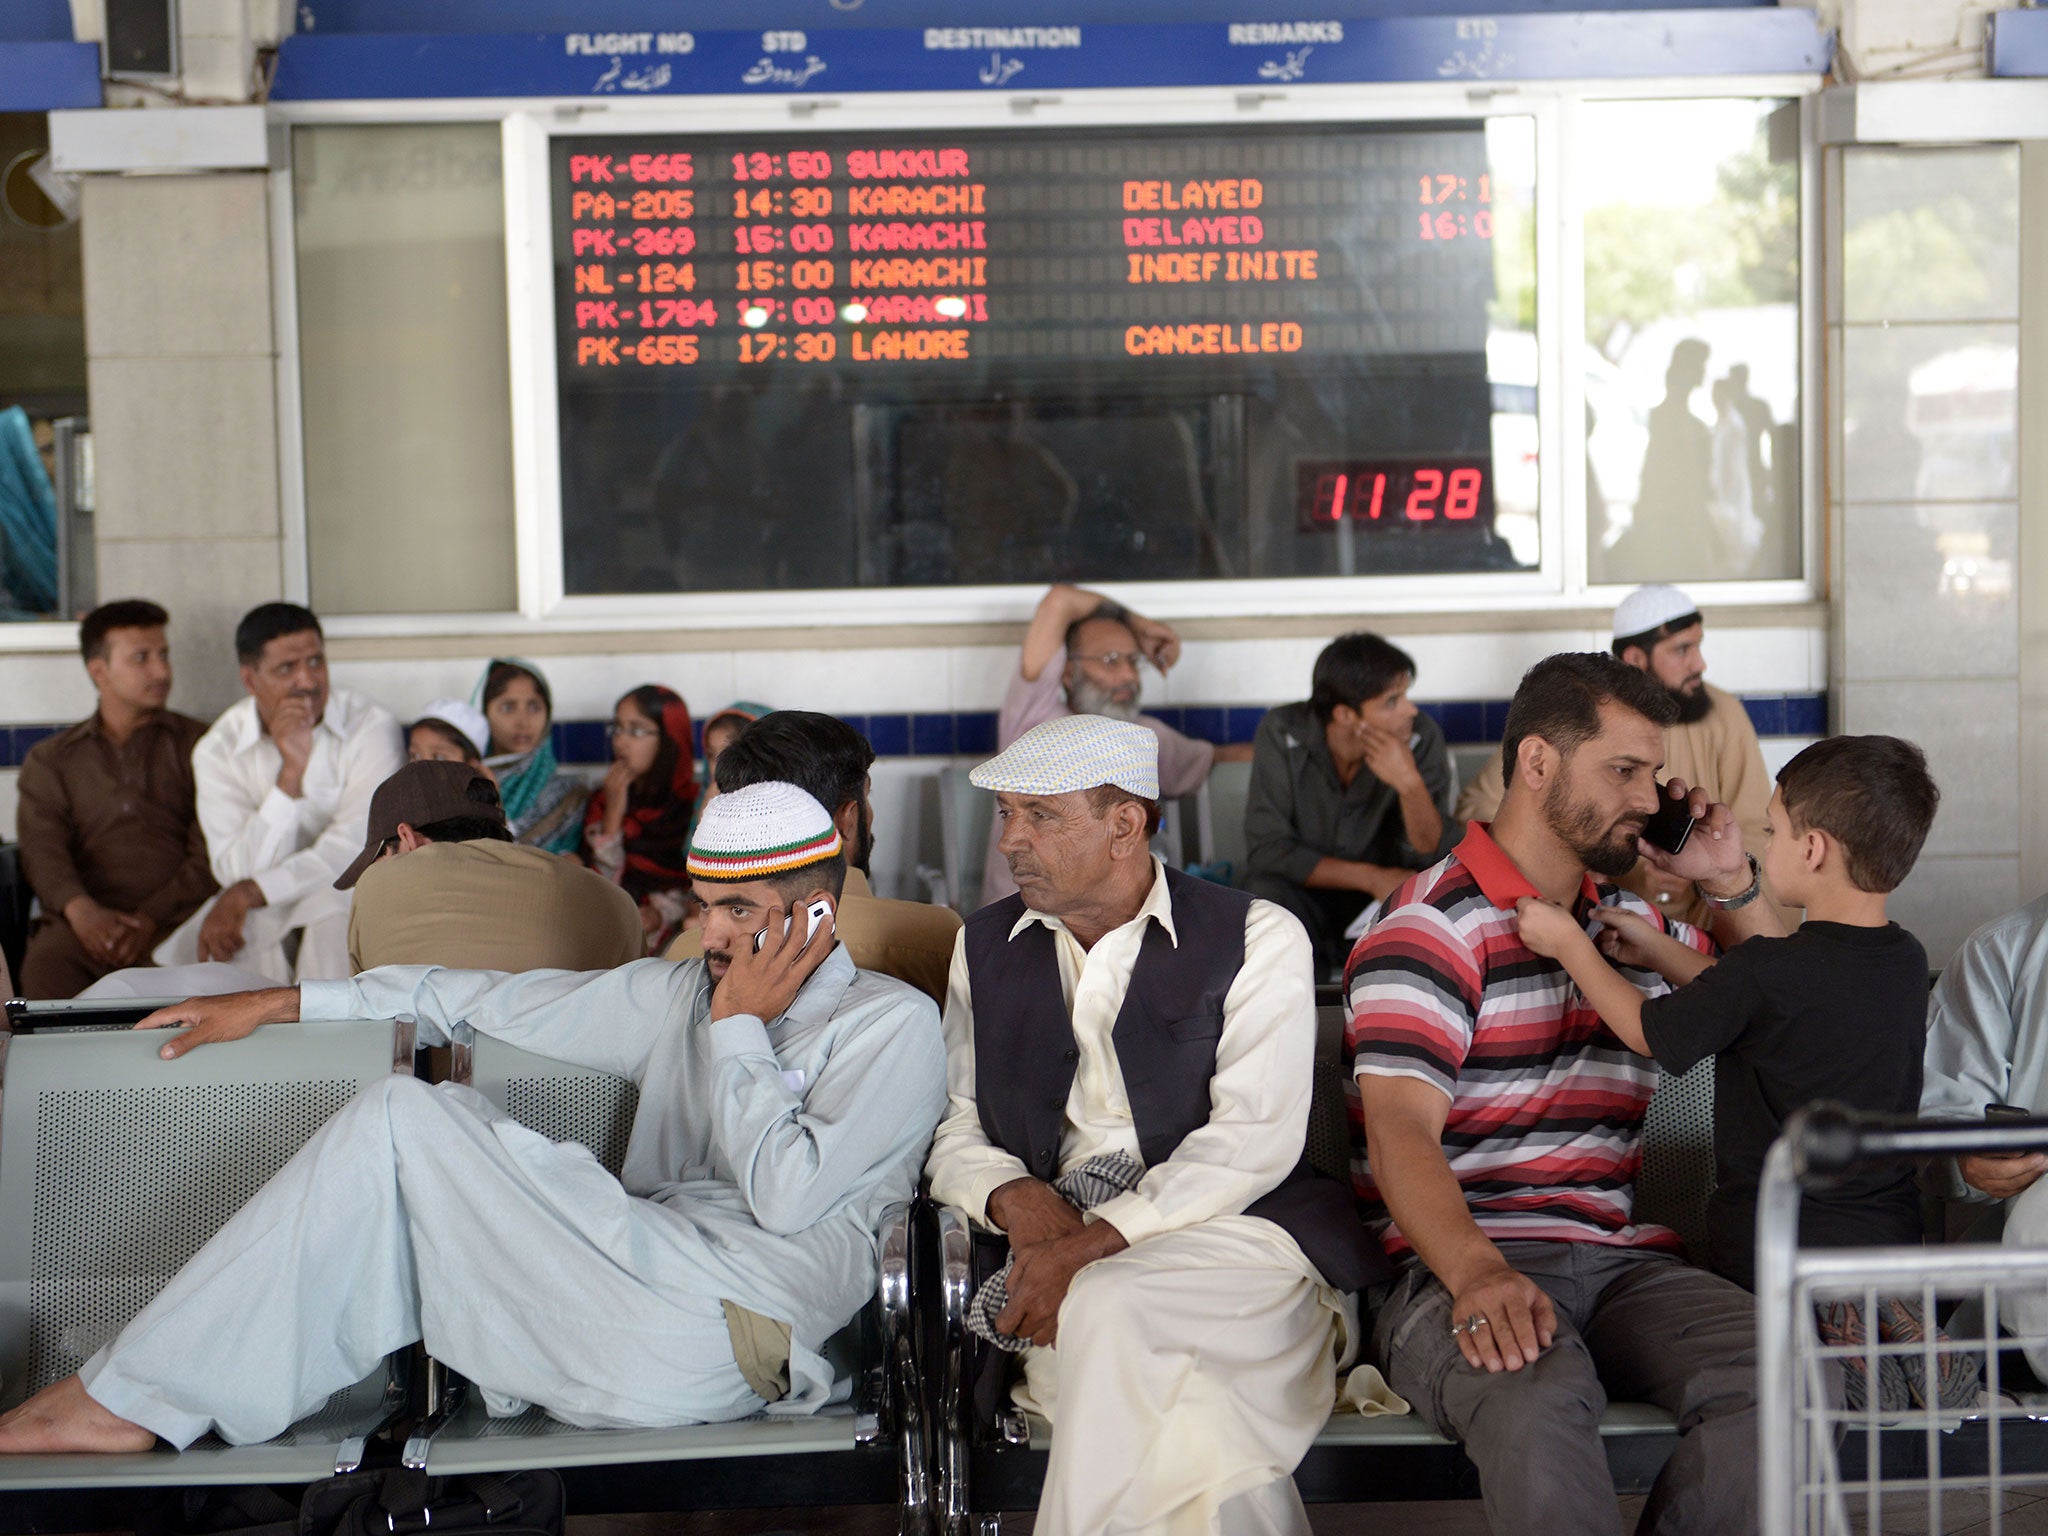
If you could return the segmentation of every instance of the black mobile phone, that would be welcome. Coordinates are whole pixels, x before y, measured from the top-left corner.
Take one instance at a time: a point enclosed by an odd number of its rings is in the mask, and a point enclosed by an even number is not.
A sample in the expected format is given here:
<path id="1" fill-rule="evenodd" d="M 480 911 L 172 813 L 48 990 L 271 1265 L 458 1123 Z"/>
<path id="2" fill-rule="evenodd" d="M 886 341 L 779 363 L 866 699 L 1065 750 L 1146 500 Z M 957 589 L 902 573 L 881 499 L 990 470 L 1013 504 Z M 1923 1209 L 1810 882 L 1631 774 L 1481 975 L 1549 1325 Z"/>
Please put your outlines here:
<path id="1" fill-rule="evenodd" d="M 1984 1119 L 1988 1122 L 2001 1122 L 2026 1121 L 2033 1118 L 2032 1111 L 2024 1107 L 2000 1102 L 1987 1103 L 1984 1113 Z"/>
<path id="2" fill-rule="evenodd" d="M 1672 797 L 1665 785 L 1660 783 L 1658 787 L 1659 807 L 1644 827 L 1641 836 L 1654 846 L 1669 854 L 1675 855 L 1683 849 L 1696 823 L 1687 799 Z"/>

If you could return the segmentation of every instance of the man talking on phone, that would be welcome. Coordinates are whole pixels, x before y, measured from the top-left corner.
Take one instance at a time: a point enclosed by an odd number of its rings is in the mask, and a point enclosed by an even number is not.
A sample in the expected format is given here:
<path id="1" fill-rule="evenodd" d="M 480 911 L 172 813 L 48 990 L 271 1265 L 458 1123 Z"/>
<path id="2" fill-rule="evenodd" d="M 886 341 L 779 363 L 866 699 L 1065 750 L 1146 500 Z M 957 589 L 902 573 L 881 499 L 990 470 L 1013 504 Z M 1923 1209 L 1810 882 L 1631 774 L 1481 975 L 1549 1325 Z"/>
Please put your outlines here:
<path id="1" fill-rule="evenodd" d="M 1705 628 L 1698 606 L 1681 588 L 1650 584 L 1633 590 L 1615 609 L 1611 652 L 1616 658 L 1651 677 L 1669 696 L 1676 716 L 1664 730 L 1664 774 L 1706 792 L 1709 802 L 1726 805 L 1736 820 L 1747 852 L 1761 859 L 1766 837 L 1766 808 L 1774 786 L 1755 729 L 1741 700 L 1709 683 L 1703 647 Z M 1666 916 L 1719 932 L 1716 916 L 1687 882 L 1676 879 L 1644 859 L 1617 882 L 1657 907 Z M 1458 819 L 1488 821 L 1496 814 L 1504 793 L 1502 765 L 1497 758 L 1481 770 L 1458 797 Z M 1777 908 L 1780 921 L 1789 928 L 1797 919 L 1789 909 Z"/>
<path id="2" fill-rule="evenodd" d="M 238 1445 L 274 1436 L 391 1351 L 417 1341 L 480 1387 L 494 1415 L 535 1404 L 579 1427 L 649 1427 L 814 1412 L 833 1396 L 833 1372 L 820 1351 L 876 1291 L 876 1233 L 885 1207 L 909 1198 L 946 1097 L 944 1052 L 935 1004 L 902 982 L 856 969 L 822 917 L 808 940 L 806 907 L 831 904 L 844 876 L 842 844 L 826 810 L 795 786 L 767 782 L 717 797 L 706 809 L 687 856 L 696 891 L 709 907 L 704 961 L 641 960 L 606 971 L 501 973 L 393 966 L 353 978 L 190 1001 L 152 1014 L 139 1028 L 189 1026 L 162 1047 L 166 1058 L 292 1019 L 414 1018 L 421 1044 L 446 1044 L 456 1022 L 544 1055 L 632 1079 L 641 1091 L 622 1172 L 615 1180 L 581 1147 L 554 1145 L 462 1086 L 388 1077 L 343 1108 L 84 1370 L 0 1418 L 0 1452 L 137 1451 L 161 1437 L 181 1449 L 211 1428 Z"/>

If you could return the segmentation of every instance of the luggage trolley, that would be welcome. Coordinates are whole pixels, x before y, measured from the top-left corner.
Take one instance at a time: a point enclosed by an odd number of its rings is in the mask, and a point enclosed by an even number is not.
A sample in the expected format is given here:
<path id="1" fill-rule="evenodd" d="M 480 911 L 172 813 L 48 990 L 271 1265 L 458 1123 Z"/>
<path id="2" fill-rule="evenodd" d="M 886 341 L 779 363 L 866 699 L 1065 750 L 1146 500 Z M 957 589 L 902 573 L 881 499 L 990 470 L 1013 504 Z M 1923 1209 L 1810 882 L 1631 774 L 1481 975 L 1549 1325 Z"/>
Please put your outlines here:
<path id="1" fill-rule="evenodd" d="M 2048 1149 L 2048 1120 L 1998 1122 L 1918 1121 L 1857 1115 L 1824 1104 L 1795 1114 L 1768 1155 L 1758 1200 L 1757 1253 L 1760 1527 L 1765 1536 L 1847 1536 L 1854 1531 L 1955 1530 L 1959 1521 L 1996 1535 L 2013 1527 L 2013 1510 L 2048 1495 L 2048 1397 L 2023 1368 L 2021 1351 L 2048 1366 L 2048 1249 L 1976 1244 L 1930 1247 L 1801 1249 L 1796 1238 L 1802 1193 L 1856 1163 Z M 1942 1407 L 1934 1390 L 1944 1355 L 1975 1358 L 1982 1375 L 1970 1403 Z M 1884 1297 L 1914 1303 L 1927 1326 L 1920 1342 L 1881 1342 L 1874 1322 Z M 1865 1342 L 1824 1345 L 1814 1317 L 1817 1305 L 1847 1301 L 1861 1310 Z M 1845 1374 L 1859 1370 L 1874 1385 L 1859 1408 L 1846 1407 Z M 1933 1327 L 1939 1315 L 1947 1337 L 1938 1341 Z"/>

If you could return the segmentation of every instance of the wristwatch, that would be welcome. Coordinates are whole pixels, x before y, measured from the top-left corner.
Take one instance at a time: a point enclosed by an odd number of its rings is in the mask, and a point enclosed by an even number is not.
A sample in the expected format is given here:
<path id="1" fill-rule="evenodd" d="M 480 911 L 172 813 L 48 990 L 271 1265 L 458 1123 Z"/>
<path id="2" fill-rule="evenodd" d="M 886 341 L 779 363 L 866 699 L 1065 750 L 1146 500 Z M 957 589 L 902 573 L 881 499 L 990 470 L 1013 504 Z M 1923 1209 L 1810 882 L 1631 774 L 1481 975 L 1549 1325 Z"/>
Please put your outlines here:
<path id="1" fill-rule="evenodd" d="M 1705 903 L 1716 911 L 1734 911 L 1745 907 L 1757 900 L 1762 892 L 1761 867 L 1754 855 L 1744 853 L 1752 878 L 1748 887 L 1741 893 L 1732 897 L 1719 897 L 1708 892 L 1702 887 L 1696 887 Z"/>

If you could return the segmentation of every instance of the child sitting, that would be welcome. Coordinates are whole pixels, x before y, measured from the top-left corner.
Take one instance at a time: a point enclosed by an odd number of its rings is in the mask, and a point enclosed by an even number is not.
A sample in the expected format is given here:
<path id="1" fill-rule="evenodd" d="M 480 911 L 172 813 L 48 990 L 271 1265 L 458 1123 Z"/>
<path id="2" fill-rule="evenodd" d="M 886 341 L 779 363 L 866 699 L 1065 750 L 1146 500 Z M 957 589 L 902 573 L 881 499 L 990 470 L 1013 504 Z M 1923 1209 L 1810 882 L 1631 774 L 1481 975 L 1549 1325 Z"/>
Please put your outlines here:
<path id="1" fill-rule="evenodd" d="M 1870 1112 L 1915 1116 L 1920 1100 L 1929 972 L 1921 943 L 1886 916 L 1887 896 L 1912 869 L 1940 800 L 1920 749 L 1895 737 L 1867 736 L 1825 739 L 1796 755 L 1781 772 L 1769 808 L 1764 877 L 1779 903 L 1806 909 L 1806 923 L 1789 938 L 1751 938 L 1716 962 L 1665 936 L 1639 916 L 1613 908 L 1596 909 L 1599 945 L 1563 909 L 1526 899 L 1518 912 L 1521 937 L 1530 950 L 1559 960 L 1606 1024 L 1624 1043 L 1675 1075 L 1714 1055 L 1716 1185 L 1708 1211 L 1709 1263 L 1716 1272 L 1753 1289 L 1756 1200 L 1766 1152 L 1794 1110 L 1823 1099 Z M 1806 1193 L 1799 1240 L 1808 1247 L 1919 1244 L 1922 1227 L 1913 1169 L 1896 1163 L 1858 1168 L 1831 1186 Z M 1880 1407 L 1894 1410 L 1928 1401 L 1921 1355 L 1899 1355 L 1880 1361 Z M 1937 1397 L 1943 1407 L 1975 1403 L 1978 1369 L 1975 1357 L 1951 1352 L 1939 1356 Z M 1879 1337 L 1886 1344 L 1918 1341 L 1925 1327 L 1909 1301 L 1887 1297 L 1880 1306 Z M 1863 1344 L 1863 1321 L 1852 1304 L 1823 1307 L 1822 1335 L 1829 1344 Z M 1620 964 L 1656 970 L 1678 990 L 1648 1000 L 1601 957 L 1603 949 Z M 1852 1406 L 1866 1397 L 1861 1358 L 1845 1361 Z"/>

